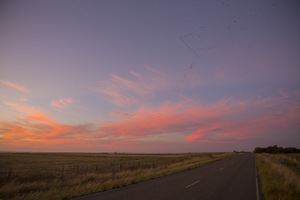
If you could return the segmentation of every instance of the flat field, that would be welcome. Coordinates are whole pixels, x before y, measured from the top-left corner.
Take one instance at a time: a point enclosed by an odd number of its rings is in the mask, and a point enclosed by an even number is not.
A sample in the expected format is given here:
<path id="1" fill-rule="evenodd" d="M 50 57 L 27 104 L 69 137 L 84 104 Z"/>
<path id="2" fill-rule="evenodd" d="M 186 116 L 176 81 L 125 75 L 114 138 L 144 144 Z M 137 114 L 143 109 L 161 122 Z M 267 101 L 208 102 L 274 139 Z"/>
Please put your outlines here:
<path id="1" fill-rule="evenodd" d="M 160 177 L 201 166 L 208 163 L 231 156 L 233 153 L 220 153 L 174 154 L 115 154 L 93 153 L 0 153 L 0 199 L 67 199 L 78 196 L 120 187 Z"/>
<path id="2" fill-rule="evenodd" d="M 263 193 L 266 200 L 290 200 L 299 199 L 300 195 L 300 154 L 256 154 L 256 161 L 261 181 Z"/>

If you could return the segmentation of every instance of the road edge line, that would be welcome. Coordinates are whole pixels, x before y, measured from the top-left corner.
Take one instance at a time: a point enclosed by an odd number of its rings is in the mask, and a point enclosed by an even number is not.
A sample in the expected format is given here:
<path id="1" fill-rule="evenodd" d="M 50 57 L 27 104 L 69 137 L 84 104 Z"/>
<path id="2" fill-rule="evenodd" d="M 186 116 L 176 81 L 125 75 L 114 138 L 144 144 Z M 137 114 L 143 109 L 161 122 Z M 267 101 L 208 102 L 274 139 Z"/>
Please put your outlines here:
<path id="1" fill-rule="evenodd" d="M 255 161 L 255 172 L 256 186 L 256 196 L 257 198 L 255 199 L 260 200 L 259 193 L 258 179 L 258 175 L 256 163 L 256 158 Z"/>

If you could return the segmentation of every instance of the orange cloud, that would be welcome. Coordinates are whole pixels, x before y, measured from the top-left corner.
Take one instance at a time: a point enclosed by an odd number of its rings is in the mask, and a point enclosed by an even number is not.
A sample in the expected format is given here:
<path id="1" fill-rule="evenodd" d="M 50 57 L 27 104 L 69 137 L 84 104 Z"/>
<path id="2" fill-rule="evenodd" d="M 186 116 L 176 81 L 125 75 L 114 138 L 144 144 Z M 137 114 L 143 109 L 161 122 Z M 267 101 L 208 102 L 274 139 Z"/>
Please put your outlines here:
<path id="1" fill-rule="evenodd" d="M 79 143 L 84 143 L 79 141 L 84 141 L 91 140 L 91 136 L 93 132 L 93 128 L 90 124 L 78 125 L 68 125 L 59 123 L 55 120 L 49 115 L 44 112 L 40 109 L 35 107 L 26 106 L 18 103 L 9 102 L 5 102 L 5 105 L 10 107 L 12 109 L 25 114 L 20 117 L 16 118 L 16 120 L 9 122 L 0 119 L 0 131 L 1 143 L 5 143 L 4 145 L 8 148 L 17 147 L 21 146 L 25 148 L 30 147 L 34 148 L 40 144 L 43 144 L 40 146 L 51 148 L 51 144 L 53 149 L 57 149 L 57 145 L 73 141 L 73 145 Z M 32 145 L 34 146 L 27 146 Z"/>
<path id="2" fill-rule="evenodd" d="M 2 120 L 0 118 L 0 150 L 25 151 L 104 151 L 118 151 L 133 147 L 132 145 L 136 143 L 135 141 L 125 140 L 121 139 L 111 140 L 112 139 L 107 140 L 104 138 L 99 136 L 96 131 L 96 125 L 92 124 L 86 124 L 70 125 L 59 123 L 44 111 L 39 108 L 25 105 L 19 102 L 7 102 L 3 103 L 10 108 L 21 113 L 15 120 L 10 121 Z"/>
<path id="3" fill-rule="evenodd" d="M 1 84 L 2 83 L 7 86 L 17 90 L 24 93 L 28 93 L 30 91 L 24 86 L 19 84 L 4 80 L 1 80 Z"/>
<path id="4" fill-rule="evenodd" d="M 39 109 L 37 108 L 23 105 L 23 104 L 11 102 L 4 102 L 4 104 L 8 106 L 12 109 L 23 113 L 25 114 L 25 118 L 28 120 L 32 120 L 38 122 L 46 124 L 51 124 L 55 121 L 53 119 Z"/>

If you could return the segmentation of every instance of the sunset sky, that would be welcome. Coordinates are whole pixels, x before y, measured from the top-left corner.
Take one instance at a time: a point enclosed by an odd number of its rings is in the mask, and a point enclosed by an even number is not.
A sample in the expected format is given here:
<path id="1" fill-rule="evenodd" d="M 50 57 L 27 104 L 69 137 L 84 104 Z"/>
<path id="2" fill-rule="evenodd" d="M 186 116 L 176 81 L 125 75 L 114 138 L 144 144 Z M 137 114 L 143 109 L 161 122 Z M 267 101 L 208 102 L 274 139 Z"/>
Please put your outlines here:
<path id="1" fill-rule="evenodd" d="M 300 147 L 300 4 L 298 0 L 156 0 L 93 0 L 82 1 L 30 0 L 22 1 L 8 0 L 0 2 L 0 151 L 9 151 L 110 152 L 169 153 L 246 150 L 251 152 L 256 147 L 273 145 Z"/>

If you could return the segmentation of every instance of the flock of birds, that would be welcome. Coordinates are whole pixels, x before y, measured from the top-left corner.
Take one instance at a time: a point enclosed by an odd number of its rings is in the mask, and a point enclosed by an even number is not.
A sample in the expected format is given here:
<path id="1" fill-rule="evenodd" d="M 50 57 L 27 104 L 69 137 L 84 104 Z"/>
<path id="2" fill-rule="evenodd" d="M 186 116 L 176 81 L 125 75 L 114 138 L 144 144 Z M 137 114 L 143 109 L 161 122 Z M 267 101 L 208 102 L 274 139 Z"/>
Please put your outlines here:
<path id="1" fill-rule="evenodd" d="M 185 34 L 178 37 L 188 50 L 192 52 L 195 56 L 199 56 L 199 53 L 210 51 L 217 48 L 221 47 L 220 43 L 225 42 L 232 39 L 225 36 L 220 38 L 216 33 L 220 31 L 224 31 L 227 33 L 223 35 L 231 35 L 227 32 L 231 32 L 232 36 L 236 31 L 246 31 L 250 28 L 246 25 L 250 22 L 248 21 L 254 20 L 259 17 L 265 15 L 264 17 L 272 18 L 272 10 L 276 7 L 282 6 L 289 0 L 274 0 L 276 1 L 271 1 L 263 7 L 260 7 L 256 9 L 250 9 L 242 14 L 234 20 L 225 25 L 221 25 L 218 27 L 205 26 L 201 26 L 197 29 Z M 223 9 L 229 9 L 232 5 L 232 0 L 219 0 L 220 4 L 225 8 Z M 294 11 L 297 13 L 299 11 Z"/>
<path id="2" fill-rule="evenodd" d="M 288 2 L 288 0 L 274 0 L 266 3 L 264 7 L 259 7 L 254 9 L 250 9 L 241 13 L 241 15 L 227 24 L 217 27 L 207 26 L 201 26 L 197 29 L 185 34 L 178 37 L 185 47 L 196 56 L 199 56 L 200 53 L 204 53 L 221 47 L 232 39 L 231 35 L 233 36 L 241 31 L 246 31 L 250 28 L 246 25 L 252 20 L 261 20 L 257 17 L 272 18 L 272 10 L 281 6 Z M 233 0 L 219 0 L 220 5 L 225 9 L 230 9 L 233 3 Z M 193 63 L 188 66 L 186 73 L 184 75 L 185 78 L 187 78 L 189 73 L 191 73 L 195 64 Z M 220 38 L 220 34 L 216 34 L 220 31 L 226 32 Z M 298 10 L 295 10 L 296 14 L 298 14 Z"/>

